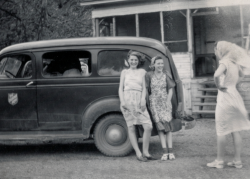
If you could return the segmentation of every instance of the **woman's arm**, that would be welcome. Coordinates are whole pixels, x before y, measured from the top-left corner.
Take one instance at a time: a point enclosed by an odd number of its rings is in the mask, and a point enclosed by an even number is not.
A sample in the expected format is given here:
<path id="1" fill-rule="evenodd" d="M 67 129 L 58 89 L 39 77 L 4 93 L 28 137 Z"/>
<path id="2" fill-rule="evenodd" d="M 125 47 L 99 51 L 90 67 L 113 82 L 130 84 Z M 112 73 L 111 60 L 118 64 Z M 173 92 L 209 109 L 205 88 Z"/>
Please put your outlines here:
<path id="1" fill-rule="evenodd" d="M 141 110 L 144 111 L 145 111 L 146 107 L 146 88 L 145 79 L 145 75 L 143 75 L 142 82 L 142 89 L 141 100 L 141 104 L 140 102 L 141 106 Z"/>
<path id="2" fill-rule="evenodd" d="M 150 83 L 149 85 L 150 81 L 149 83 L 150 79 L 149 80 L 150 76 L 148 73 L 146 73 L 145 78 L 146 94 L 146 103 L 149 107 L 149 89 Z"/>
<path id="3" fill-rule="evenodd" d="M 174 81 L 171 79 L 170 74 L 167 70 L 166 73 L 166 78 L 167 88 L 168 96 L 167 101 L 168 103 L 172 101 L 171 100 L 173 95 L 173 89 L 176 85 Z"/>
<path id="4" fill-rule="evenodd" d="M 170 103 L 173 95 L 173 88 L 170 88 L 168 93 L 167 102 Z"/>
<path id="5" fill-rule="evenodd" d="M 218 77 L 222 75 L 226 70 L 226 66 L 224 64 L 220 64 L 217 70 L 215 71 L 214 76 L 214 77 Z"/>
<path id="6" fill-rule="evenodd" d="M 220 64 L 214 75 L 214 79 L 216 87 L 221 91 L 226 92 L 227 88 L 220 86 L 219 79 L 219 78 L 226 70 L 226 66 L 224 64 Z"/>
<path id="7" fill-rule="evenodd" d="M 121 108 L 125 108 L 126 109 L 125 103 L 124 100 L 124 90 L 123 92 L 124 86 L 124 82 L 125 74 L 124 69 L 121 73 L 120 79 L 119 90 L 120 91 L 118 91 L 121 104 Z"/>

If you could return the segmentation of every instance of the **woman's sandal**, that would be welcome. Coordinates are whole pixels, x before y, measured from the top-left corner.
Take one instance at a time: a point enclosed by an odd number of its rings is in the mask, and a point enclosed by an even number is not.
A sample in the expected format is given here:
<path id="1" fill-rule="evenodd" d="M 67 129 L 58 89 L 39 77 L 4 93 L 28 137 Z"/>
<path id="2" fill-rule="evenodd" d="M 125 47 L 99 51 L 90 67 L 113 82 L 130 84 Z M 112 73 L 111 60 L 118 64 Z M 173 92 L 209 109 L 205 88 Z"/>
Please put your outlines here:
<path id="1" fill-rule="evenodd" d="M 213 162 L 209 163 L 207 163 L 207 166 L 211 168 L 215 168 L 220 169 L 224 168 L 224 161 L 222 161 L 214 160 Z"/>
<path id="2" fill-rule="evenodd" d="M 168 159 L 169 154 L 163 154 L 163 156 L 161 158 L 162 162 L 163 161 L 169 160 Z"/>
<path id="3" fill-rule="evenodd" d="M 235 162 L 237 161 L 235 161 L 231 161 L 233 162 L 228 162 L 227 165 L 228 166 L 234 167 L 239 169 L 243 167 L 242 162 L 240 161 Z"/>
<path id="4" fill-rule="evenodd" d="M 169 153 L 169 160 L 175 160 L 175 155 L 173 153 Z"/>

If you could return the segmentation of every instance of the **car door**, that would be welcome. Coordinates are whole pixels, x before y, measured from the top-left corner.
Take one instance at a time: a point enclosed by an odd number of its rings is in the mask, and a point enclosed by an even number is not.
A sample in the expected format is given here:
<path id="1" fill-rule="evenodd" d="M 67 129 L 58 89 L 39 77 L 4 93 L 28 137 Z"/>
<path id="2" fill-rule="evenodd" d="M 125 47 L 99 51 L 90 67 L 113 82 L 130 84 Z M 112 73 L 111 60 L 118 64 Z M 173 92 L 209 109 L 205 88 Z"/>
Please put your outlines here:
<path id="1" fill-rule="evenodd" d="M 0 131 L 30 130 L 34 130 L 38 127 L 37 118 L 37 114 L 36 105 L 37 101 L 36 96 L 36 86 L 35 82 L 36 78 L 35 69 L 35 57 L 30 53 L 18 53 L 5 55 L 0 57 Z"/>
<path id="2" fill-rule="evenodd" d="M 37 59 L 41 59 L 37 65 L 38 70 L 37 91 L 38 113 L 38 125 L 41 130 L 81 130 L 82 113 L 85 107 L 92 101 L 100 96 L 91 96 L 93 78 L 93 64 L 92 54 L 89 50 L 75 49 L 63 50 L 56 48 L 54 49 L 50 49 L 46 51 L 40 51 L 35 53 Z"/>

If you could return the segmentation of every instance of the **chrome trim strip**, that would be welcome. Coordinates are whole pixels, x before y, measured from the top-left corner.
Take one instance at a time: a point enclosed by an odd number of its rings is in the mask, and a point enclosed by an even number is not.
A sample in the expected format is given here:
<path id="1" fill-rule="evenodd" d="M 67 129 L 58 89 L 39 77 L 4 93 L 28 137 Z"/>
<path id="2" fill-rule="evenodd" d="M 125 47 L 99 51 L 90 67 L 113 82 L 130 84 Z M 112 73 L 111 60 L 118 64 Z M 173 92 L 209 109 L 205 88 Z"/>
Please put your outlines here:
<path id="1" fill-rule="evenodd" d="M 37 87 L 65 87 L 80 86 L 97 86 L 112 85 L 119 85 L 119 83 L 86 83 L 84 84 L 55 84 L 57 85 L 50 84 L 46 85 L 48 84 L 41 85 L 37 85 Z"/>
<path id="2" fill-rule="evenodd" d="M 0 86 L 0 90 L 6 89 L 10 89 L 12 90 L 15 89 L 13 90 L 18 89 L 26 89 L 28 88 L 24 85 L 20 86 L 22 85 L 18 86 Z M 29 86 L 28 89 L 36 88 L 36 86 Z"/>

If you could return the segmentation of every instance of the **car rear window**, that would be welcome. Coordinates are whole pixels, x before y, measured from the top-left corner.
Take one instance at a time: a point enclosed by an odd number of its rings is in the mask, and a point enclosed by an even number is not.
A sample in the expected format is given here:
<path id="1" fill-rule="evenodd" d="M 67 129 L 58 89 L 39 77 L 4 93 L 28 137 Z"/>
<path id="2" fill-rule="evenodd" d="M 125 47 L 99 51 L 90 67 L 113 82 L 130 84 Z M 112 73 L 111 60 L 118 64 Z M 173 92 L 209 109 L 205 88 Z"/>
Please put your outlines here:
<path id="1" fill-rule="evenodd" d="M 130 50 L 130 49 L 128 50 L 106 50 L 99 52 L 98 57 L 98 74 L 101 76 L 120 76 L 122 70 L 128 68 L 129 68 L 127 61 L 127 55 Z M 141 67 L 143 68 L 147 71 L 150 64 L 150 57 L 144 54 L 146 58 L 146 60 L 143 66 Z"/>
<path id="2" fill-rule="evenodd" d="M 50 52 L 43 54 L 42 59 L 43 57 L 43 69 L 42 73 L 44 77 L 48 78 L 59 77 L 85 77 L 90 76 L 91 72 L 91 53 L 87 51 L 56 51 L 54 52 Z"/>

